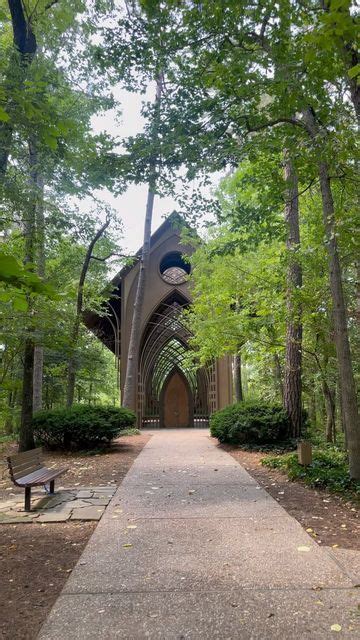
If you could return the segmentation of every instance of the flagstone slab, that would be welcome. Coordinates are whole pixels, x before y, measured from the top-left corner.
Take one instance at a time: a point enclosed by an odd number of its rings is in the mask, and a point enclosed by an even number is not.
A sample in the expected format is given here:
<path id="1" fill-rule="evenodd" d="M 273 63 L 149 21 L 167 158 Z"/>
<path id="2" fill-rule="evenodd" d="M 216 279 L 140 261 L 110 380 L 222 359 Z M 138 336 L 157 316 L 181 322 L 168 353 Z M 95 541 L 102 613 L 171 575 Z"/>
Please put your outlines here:
<path id="1" fill-rule="evenodd" d="M 82 498 L 90 498 L 92 497 L 94 492 L 89 490 L 81 490 L 77 492 L 76 497 L 77 499 Z"/>
<path id="2" fill-rule="evenodd" d="M 20 517 L 12 516 L 1 516 L 0 519 L 0 524 L 19 524 L 21 523 L 26 524 L 30 524 L 32 523 L 32 519 L 27 517 L 19 516 Z"/>
<path id="3" fill-rule="evenodd" d="M 115 491 L 115 488 L 97 487 L 97 491 L 84 488 L 78 491 L 73 489 L 66 489 L 59 491 L 53 495 L 48 495 L 35 491 L 33 492 L 32 507 L 30 512 L 24 511 L 24 502 L 23 497 L 17 495 L 10 499 L 0 503 L 0 524 L 12 524 L 38 522 L 39 524 L 54 522 L 64 522 L 70 519 L 77 520 L 99 520 L 103 514 L 106 507 Z M 85 496 L 91 496 L 86 499 Z"/>
<path id="4" fill-rule="evenodd" d="M 111 492 L 113 495 L 116 491 L 117 487 L 115 484 L 107 484 L 109 485 L 99 486 L 92 486 L 91 484 L 91 490 L 95 492 L 102 492 L 106 493 L 107 492 Z"/>
<path id="5" fill-rule="evenodd" d="M 69 520 L 71 512 L 70 510 L 64 510 L 60 512 L 51 512 L 53 511 L 46 512 L 42 514 L 37 518 L 37 522 L 41 523 L 62 522 Z"/>
<path id="6" fill-rule="evenodd" d="M 102 506 L 107 506 L 109 503 L 111 499 L 110 497 L 93 497 L 85 500 L 85 501 L 87 505 Z"/>
<path id="7" fill-rule="evenodd" d="M 70 520 L 81 520 L 85 521 L 90 520 L 100 520 L 105 510 L 105 507 L 99 506 L 89 506 L 85 507 L 79 508 L 74 508 L 71 514 Z"/>

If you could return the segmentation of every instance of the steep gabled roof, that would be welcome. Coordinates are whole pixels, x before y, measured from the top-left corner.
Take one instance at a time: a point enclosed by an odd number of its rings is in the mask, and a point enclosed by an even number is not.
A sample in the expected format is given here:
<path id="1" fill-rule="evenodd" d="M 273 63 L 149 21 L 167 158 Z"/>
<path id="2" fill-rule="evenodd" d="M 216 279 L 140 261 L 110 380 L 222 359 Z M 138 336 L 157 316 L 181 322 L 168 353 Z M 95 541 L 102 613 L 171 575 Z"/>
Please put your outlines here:
<path id="1" fill-rule="evenodd" d="M 184 218 L 177 213 L 176 211 L 169 215 L 155 232 L 151 235 L 150 244 L 150 250 L 167 230 L 171 228 L 175 229 L 176 227 L 180 229 L 182 228 L 186 228 L 190 230 L 191 228 Z M 142 245 L 135 254 L 135 258 L 134 262 L 123 267 L 114 277 L 111 282 L 114 286 L 118 286 L 122 278 L 128 273 L 136 266 L 137 262 L 136 258 L 140 259 L 142 252 Z"/>
<path id="2" fill-rule="evenodd" d="M 111 292 L 108 302 L 104 303 L 110 316 L 105 315 L 101 316 L 92 311 L 85 311 L 83 314 L 83 321 L 86 327 L 94 333 L 111 350 L 115 353 L 115 337 L 112 336 L 114 332 L 111 323 L 111 319 L 115 320 L 114 316 L 115 312 L 119 322 L 121 321 L 121 310 L 122 280 L 136 265 L 141 256 L 142 250 L 141 246 L 135 255 L 135 260 L 130 264 L 126 265 L 112 278 L 109 288 Z M 150 244 L 150 250 L 168 229 L 183 228 L 191 229 L 190 225 L 176 211 L 169 215 L 155 232 L 151 235 Z"/>

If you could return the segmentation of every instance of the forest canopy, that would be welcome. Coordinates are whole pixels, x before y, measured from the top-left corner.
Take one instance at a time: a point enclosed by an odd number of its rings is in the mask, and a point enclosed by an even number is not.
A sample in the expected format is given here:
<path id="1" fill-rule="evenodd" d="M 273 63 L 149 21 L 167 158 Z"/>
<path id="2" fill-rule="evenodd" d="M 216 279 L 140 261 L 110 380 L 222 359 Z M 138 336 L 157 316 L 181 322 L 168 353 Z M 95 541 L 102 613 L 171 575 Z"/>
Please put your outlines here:
<path id="1" fill-rule="evenodd" d="M 1 428 L 5 434 L 19 433 L 20 449 L 32 447 L 32 412 L 77 403 L 118 403 L 118 372 L 112 355 L 83 327 L 83 311 L 103 312 L 110 276 L 130 258 L 123 251 L 122 213 L 104 204 L 103 189 L 119 195 L 135 184 L 148 186 L 145 222 L 145 234 L 150 232 L 155 197 L 173 196 L 182 215 L 202 231 L 195 245 L 190 280 L 194 302 L 184 319 L 192 333 L 193 366 L 206 365 L 225 354 L 232 357 L 235 376 L 234 397 L 281 403 L 288 417 L 292 439 L 301 438 L 307 414 L 309 430 L 347 450 L 351 477 L 360 479 L 360 427 L 358 405 L 360 340 L 360 306 L 358 134 L 360 107 L 357 3 L 346 0 L 263 1 L 250 3 L 237 0 L 133 0 L 113 2 L 105 0 L 0 0 L 0 225 L 1 380 L 0 405 Z M 138 133 L 120 138 L 114 131 L 122 110 L 120 95 L 141 94 L 143 124 Z M 111 133 L 96 131 L 94 116 L 111 119 Z M 122 403 L 129 407 L 133 383 L 129 366 Z M 146 281 L 147 254 L 142 253 L 143 275 L 138 294 L 139 306 Z M 136 355 L 138 323 L 134 314 L 131 354 Z M 212 194 L 203 186 L 217 180 Z"/>

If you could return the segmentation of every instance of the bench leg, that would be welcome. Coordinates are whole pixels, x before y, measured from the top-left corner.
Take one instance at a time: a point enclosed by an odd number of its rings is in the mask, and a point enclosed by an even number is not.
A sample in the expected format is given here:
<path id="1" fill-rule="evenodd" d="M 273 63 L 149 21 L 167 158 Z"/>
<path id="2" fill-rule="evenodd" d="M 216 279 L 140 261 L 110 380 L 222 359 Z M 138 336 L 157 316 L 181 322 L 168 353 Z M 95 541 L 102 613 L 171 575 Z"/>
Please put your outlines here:
<path id="1" fill-rule="evenodd" d="M 54 493 L 55 480 L 51 480 L 50 483 L 49 493 L 51 494 L 55 494 Z"/>
<path id="2" fill-rule="evenodd" d="M 25 511 L 30 511 L 31 509 L 31 487 L 25 487 Z"/>

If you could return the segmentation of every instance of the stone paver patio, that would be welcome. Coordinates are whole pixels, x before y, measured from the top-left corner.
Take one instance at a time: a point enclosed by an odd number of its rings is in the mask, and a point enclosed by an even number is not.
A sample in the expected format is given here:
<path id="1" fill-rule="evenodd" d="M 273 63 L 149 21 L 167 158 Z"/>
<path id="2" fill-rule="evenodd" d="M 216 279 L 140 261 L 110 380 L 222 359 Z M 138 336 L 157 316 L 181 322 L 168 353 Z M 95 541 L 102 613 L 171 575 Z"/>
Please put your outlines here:
<path id="1" fill-rule="evenodd" d="M 231 456 L 216 447 L 204 430 L 163 430 L 155 433 L 136 460 L 111 501 L 78 563 L 40 632 L 39 640 L 128 639 L 178 640 L 253 639 L 266 640 L 352 638 L 359 638 L 360 577 L 356 568 L 359 556 L 354 557 L 350 572 L 345 558 L 319 546 L 283 508 L 261 488 Z"/>
<path id="2" fill-rule="evenodd" d="M 32 493 L 31 512 L 24 511 L 24 497 L 20 494 L 15 494 L 5 501 L 0 502 L 0 524 L 37 523 L 64 522 L 70 520 L 100 520 L 105 510 L 116 490 L 116 486 L 105 485 L 107 486 L 91 487 L 61 488 L 52 495 L 47 494 L 40 489 L 33 489 Z"/>

